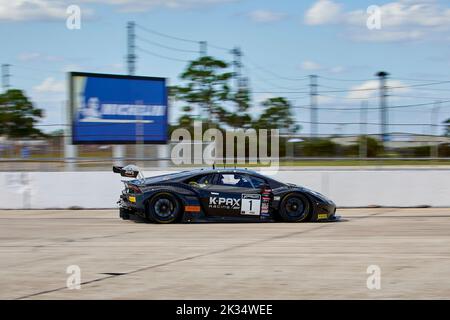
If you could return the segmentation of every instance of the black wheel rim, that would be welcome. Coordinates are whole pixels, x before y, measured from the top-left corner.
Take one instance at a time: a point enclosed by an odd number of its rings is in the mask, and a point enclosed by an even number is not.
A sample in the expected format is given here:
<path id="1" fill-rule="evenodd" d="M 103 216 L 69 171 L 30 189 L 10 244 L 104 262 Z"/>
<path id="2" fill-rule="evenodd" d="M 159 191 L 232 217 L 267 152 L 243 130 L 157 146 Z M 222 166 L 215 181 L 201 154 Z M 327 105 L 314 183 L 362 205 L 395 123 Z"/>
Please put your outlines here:
<path id="1" fill-rule="evenodd" d="M 170 199 L 163 197 L 158 199 L 157 199 L 154 204 L 154 210 L 157 215 L 162 218 L 166 218 L 170 217 L 174 215 L 176 211 L 176 205 Z"/>
<path id="2" fill-rule="evenodd" d="M 295 218 L 299 218 L 305 215 L 306 213 L 306 208 L 305 204 L 302 200 L 302 199 L 296 197 L 292 197 L 292 198 L 287 199 L 285 206 L 286 213 L 291 217 Z"/>

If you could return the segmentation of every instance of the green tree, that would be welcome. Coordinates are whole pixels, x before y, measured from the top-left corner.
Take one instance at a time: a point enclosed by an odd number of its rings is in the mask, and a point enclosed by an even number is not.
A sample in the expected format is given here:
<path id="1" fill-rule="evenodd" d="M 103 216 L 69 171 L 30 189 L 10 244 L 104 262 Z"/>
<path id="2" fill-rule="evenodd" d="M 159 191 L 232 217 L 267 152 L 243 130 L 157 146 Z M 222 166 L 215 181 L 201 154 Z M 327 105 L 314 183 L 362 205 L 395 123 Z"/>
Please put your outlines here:
<path id="1" fill-rule="evenodd" d="M 187 84 L 180 86 L 176 86 L 172 87 L 172 96 L 179 100 L 199 105 L 202 110 L 206 112 L 206 116 L 209 120 L 222 122 L 226 120 L 228 115 L 227 111 L 223 106 L 224 102 L 230 100 L 230 92 L 229 81 L 234 73 L 226 71 L 229 66 L 226 62 L 208 56 L 204 56 L 191 62 L 180 77 Z"/>
<path id="2" fill-rule="evenodd" d="M 264 110 L 257 121 L 256 119 L 255 126 L 259 129 L 278 129 L 292 133 L 297 131 L 301 128 L 295 124 L 295 121 L 291 112 L 292 107 L 290 103 L 286 98 L 282 97 L 275 97 L 265 100 L 262 104 Z"/>
<path id="3" fill-rule="evenodd" d="M 444 130 L 446 130 L 445 134 L 446 136 L 450 136 L 450 118 L 448 119 L 443 123 L 446 124 L 446 129 Z"/>
<path id="4" fill-rule="evenodd" d="M 372 137 L 368 136 L 359 136 L 357 139 L 356 143 L 345 147 L 341 147 L 344 149 L 344 153 L 347 155 L 352 156 L 359 156 L 360 148 L 361 144 L 365 143 L 366 147 L 367 157 L 376 157 L 381 154 L 383 153 L 383 145 L 376 139 Z"/>
<path id="5" fill-rule="evenodd" d="M 35 125 L 39 119 L 43 117 L 43 109 L 35 108 L 32 103 L 21 90 L 15 89 L 11 89 L 0 95 L 0 135 L 5 135 L 11 138 L 32 137 L 43 136 L 43 133 L 39 129 L 35 128 Z"/>
<path id="6" fill-rule="evenodd" d="M 313 139 L 305 141 L 301 145 L 302 152 L 304 156 L 310 156 L 308 157 L 319 156 L 319 157 L 334 156 L 338 154 L 339 148 L 338 144 L 328 139 L 321 139 Z"/>
<path id="7" fill-rule="evenodd" d="M 235 103 L 236 107 L 235 111 L 229 112 L 226 117 L 225 122 L 230 126 L 234 128 L 247 128 L 252 126 L 252 119 L 249 114 L 249 110 L 251 107 L 250 101 L 251 102 L 250 92 L 247 87 L 240 87 L 237 91 L 231 94 L 231 101 Z"/>

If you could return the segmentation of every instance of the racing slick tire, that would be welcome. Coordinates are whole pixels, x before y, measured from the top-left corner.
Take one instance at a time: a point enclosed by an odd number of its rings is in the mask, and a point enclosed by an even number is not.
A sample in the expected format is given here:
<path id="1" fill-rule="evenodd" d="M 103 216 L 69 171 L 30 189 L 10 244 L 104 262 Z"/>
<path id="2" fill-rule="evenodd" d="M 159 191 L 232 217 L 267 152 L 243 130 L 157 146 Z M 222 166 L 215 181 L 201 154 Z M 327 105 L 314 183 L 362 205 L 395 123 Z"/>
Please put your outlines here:
<path id="1" fill-rule="evenodd" d="M 280 204 L 279 213 L 281 220 L 285 222 L 298 222 L 307 221 L 310 219 L 310 215 L 311 209 L 309 200 L 303 195 L 299 193 L 290 194 L 285 197 Z"/>
<path id="2" fill-rule="evenodd" d="M 129 210 L 122 208 L 120 208 L 119 214 L 121 219 L 125 220 L 129 220 L 131 218 L 130 215 Z"/>
<path id="3" fill-rule="evenodd" d="M 161 192 L 152 197 L 148 203 L 148 218 L 153 221 L 159 223 L 171 223 L 177 221 L 181 214 L 181 207 L 180 203 L 176 197 L 172 194 L 168 192 Z"/>

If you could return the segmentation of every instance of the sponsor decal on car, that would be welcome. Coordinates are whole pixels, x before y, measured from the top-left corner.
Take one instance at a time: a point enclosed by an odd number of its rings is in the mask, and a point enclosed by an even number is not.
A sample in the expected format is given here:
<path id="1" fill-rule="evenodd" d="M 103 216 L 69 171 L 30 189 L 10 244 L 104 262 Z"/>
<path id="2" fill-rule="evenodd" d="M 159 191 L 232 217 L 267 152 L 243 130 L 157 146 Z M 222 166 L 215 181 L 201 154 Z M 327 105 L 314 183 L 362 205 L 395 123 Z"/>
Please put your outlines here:
<path id="1" fill-rule="evenodd" d="M 209 198 L 209 206 L 210 208 L 223 209 L 240 209 L 240 200 L 242 199 L 230 198 L 221 197 L 215 196 L 213 196 Z"/>
<path id="2" fill-rule="evenodd" d="M 185 206 L 185 212 L 200 212 L 201 210 L 200 211 L 200 206 L 192 205 L 187 205 L 189 206 Z"/>

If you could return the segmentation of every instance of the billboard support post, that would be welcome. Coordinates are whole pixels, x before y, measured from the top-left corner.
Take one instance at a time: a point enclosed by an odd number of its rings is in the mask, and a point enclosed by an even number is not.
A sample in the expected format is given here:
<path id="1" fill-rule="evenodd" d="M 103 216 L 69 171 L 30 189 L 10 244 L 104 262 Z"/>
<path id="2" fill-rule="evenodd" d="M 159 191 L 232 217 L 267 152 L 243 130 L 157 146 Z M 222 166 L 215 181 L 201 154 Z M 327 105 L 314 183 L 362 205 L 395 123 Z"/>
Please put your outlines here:
<path id="1" fill-rule="evenodd" d="M 77 157 L 77 146 L 73 145 L 69 143 L 65 142 L 64 148 L 65 158 L 65 170 L 68 171 L 76 171 L 77 167 L 76 159 Z M 65 140 L 67 139 L 66 137 Z"/>
<path id="2" fill-rule="evenodd" d="M 159 160 L 158 161 L 158 167 L 161 168 L 166 168 L 169 166 L 167 158 L 168 160 L 169 156 L 169 145 L 167 144 L 160 144 L 162 145 L 157 145 L 157 156 Z"/>
<path id="3" fill-rule="evenodd" d="M 67 101 L 63 101 L 62 106 L 63 110 L 66 110 L 66 125 L 63 131 L 64 155 L 64 166 L 66 171 L 76 171 L 77 167 L 76 159 L 78 150 L 77 146 L 72 144 L 72 139 L 71 116 L 71 109 Z"/>
<path id="4" fill-rule="evenodd" d="M 120 166 L 124 166 L 125 150 L 125 145 L 113 145 L 112 149 L 113 157 L 113 161 L 114 165 Z"/>

